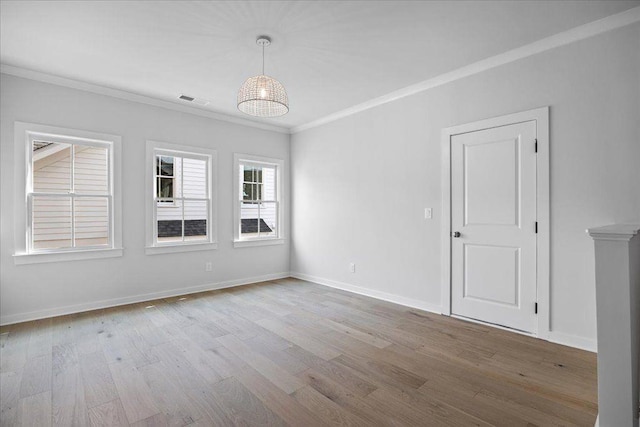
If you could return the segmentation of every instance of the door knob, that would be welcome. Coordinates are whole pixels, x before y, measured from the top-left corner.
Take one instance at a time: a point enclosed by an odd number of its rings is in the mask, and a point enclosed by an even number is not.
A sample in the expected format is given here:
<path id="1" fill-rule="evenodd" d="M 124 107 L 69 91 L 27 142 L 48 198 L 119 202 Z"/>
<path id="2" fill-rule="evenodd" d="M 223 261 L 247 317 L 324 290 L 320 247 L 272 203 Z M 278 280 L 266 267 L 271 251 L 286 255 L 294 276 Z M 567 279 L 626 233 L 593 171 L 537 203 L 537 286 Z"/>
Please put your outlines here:
<path id="1" fill-rule="evenodd" d="M 461 233 L 457 231 L 452 233 L 452 237 L 457 238 L 459 238 L 461 235 Z"/>

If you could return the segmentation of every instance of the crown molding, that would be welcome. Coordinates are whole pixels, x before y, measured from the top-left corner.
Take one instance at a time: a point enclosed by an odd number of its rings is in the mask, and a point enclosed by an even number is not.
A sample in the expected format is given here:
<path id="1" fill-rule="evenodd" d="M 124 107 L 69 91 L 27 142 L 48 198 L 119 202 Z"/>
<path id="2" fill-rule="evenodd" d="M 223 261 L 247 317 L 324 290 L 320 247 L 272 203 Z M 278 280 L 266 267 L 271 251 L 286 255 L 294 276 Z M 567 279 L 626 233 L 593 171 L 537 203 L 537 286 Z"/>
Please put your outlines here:
<path id="1" fill-rule="evenodd" d="M 197 108 L 178 104 L 173 102 L 112 88 L 37 71 L 5 64 L 0 64 L 0 73 L 28 79 L 71 88 L 130 101 L 154 106 L 199 116 L 255 128 L 287 134 L 291 133 L 288 128 L 256 122 L 249 120 L 225 114 Z"/>
<path id="2" fill-rule="evenodd" d="M 574 28 L 503 53 L 488 58 L 389 93 L 304 124 L 290 128 L 257 122 L 225 114 L 178 104 L 173 102 L 81 81 L 5 64 L 0 64 L 0 73 L 67 87 L 159 107 L 250 127 L 287 134 L 293 134 L 329 123 L 390 102 L 409 96 L 467 77 L 540 53 L 632 24 L 640 22 L 640 6 Z"/>
<path id="3" fill-rule="evenodd" d="M 574 28 L 503 53 L 491 57 L 406 87 L 356 105 L 302 125 L 291 128 L 291 133 L 293 134 L 329 123 L 387 103 L 431 89 L 509 63 L 559 47 L 629 25 L 640 21 L 640 6 L 615 14 Z"/>

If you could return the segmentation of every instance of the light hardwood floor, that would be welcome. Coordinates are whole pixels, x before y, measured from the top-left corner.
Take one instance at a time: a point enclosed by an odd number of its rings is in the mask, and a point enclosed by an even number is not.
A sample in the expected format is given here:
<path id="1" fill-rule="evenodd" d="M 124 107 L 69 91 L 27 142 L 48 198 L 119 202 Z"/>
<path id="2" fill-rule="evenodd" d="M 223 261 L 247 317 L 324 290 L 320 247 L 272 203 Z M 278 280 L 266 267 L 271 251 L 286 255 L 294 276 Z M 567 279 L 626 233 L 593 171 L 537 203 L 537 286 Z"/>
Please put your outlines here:
<path id="1" fill-rule="evenodd" d="M 287 279 L 219 291 L 209 292 L 7 326 L 1 329 L 1 426 L 94 425 L 170 426 L 199 425 L 354 425 L 363 426 L 574 425 L 593 426 L 597 412 L 596 359 L 594 354 L 491 328 L 388 303 L 294 279 Z"/>

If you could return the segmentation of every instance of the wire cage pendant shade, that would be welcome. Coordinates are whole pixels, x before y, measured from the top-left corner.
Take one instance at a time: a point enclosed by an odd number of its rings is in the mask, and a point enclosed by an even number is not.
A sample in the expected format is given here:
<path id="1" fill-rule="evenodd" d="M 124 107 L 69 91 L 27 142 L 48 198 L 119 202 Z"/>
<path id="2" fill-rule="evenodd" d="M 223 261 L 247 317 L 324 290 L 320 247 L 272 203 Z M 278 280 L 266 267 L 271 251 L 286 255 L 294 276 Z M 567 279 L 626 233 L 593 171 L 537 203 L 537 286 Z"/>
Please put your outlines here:
<path id="1" fill-rule="evenodd" d="M 257 44 L 263 47 L 263 70 L 262 74 L 248 78 L 242 85 L 238 93 L 237 102 L 238 109 L 242 112 L 253 116 L 262 117 L 277 117 L 285 114 L 289 111 L 288 98 L 285 88 L 278 80 L 264 74 L 264 47 L 270 45 L 270 39 L 265 36 L 260 36 L 257 40 Z"/>

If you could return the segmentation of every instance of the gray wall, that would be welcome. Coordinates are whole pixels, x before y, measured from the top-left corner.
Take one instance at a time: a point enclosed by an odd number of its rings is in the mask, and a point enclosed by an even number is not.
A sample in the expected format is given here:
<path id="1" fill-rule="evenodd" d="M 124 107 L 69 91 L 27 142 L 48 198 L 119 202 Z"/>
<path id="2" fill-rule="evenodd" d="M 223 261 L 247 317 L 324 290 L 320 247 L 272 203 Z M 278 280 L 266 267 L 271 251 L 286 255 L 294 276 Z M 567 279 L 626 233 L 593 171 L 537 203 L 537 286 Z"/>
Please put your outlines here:
<path id="1" fill-rule="evenodd" d="M 514 62 L 296 134 L 292 136 L 293 228 L 292 271 L 377 293 L 387 293 L 437 309 L 440 305 L 441 267 L 441 128 L 548 105 L 550 109 L 551 227 L 551 339 L 595 350 L 596 318 L 593 244 L 584 231 L 588 227 L 640 219 L 640 24 L 635 24 Z M 423 208 L 434 207 L 434 220 L 424 220 Z M 356 274 L 349 273 L 348 263 L 356 262 Z"/>
<path id="2" fill-rule="evenodd" d="M 247 127 L 142 104 L 10 76 L 2 74 L 1 79 L 0 153 L 1 183 L 0 309 L 3 323 L 13 319 L 33 317 L 54 312 L 122 302 L 140 296 L 145 296 L 202 285 L 263 277 L 289 271 L 289 244 L 233 249 L 232 197 L 233 153 L 237 152 L 285 159 L 285 185 L 289 160 L 289 135 Z M 122 139 L 123 169 L 123 233 L 124 257 L 118 258 L 16 266 L 13 261 L 14 139 L 14 121 L 22 121 L 120 135 Z M 145 256 L 145 215 L 144 202 L 145 182 L 145 143 L 147 139 L 210 148 L 218 151 L 218 207 L 214 219 L 218 225 L 219 250 Z M 206 261 L 213 262 L 213 272 L 205 272 Z M 289 187 L 285 186 L 285 198 L 289 196 Z"/>

